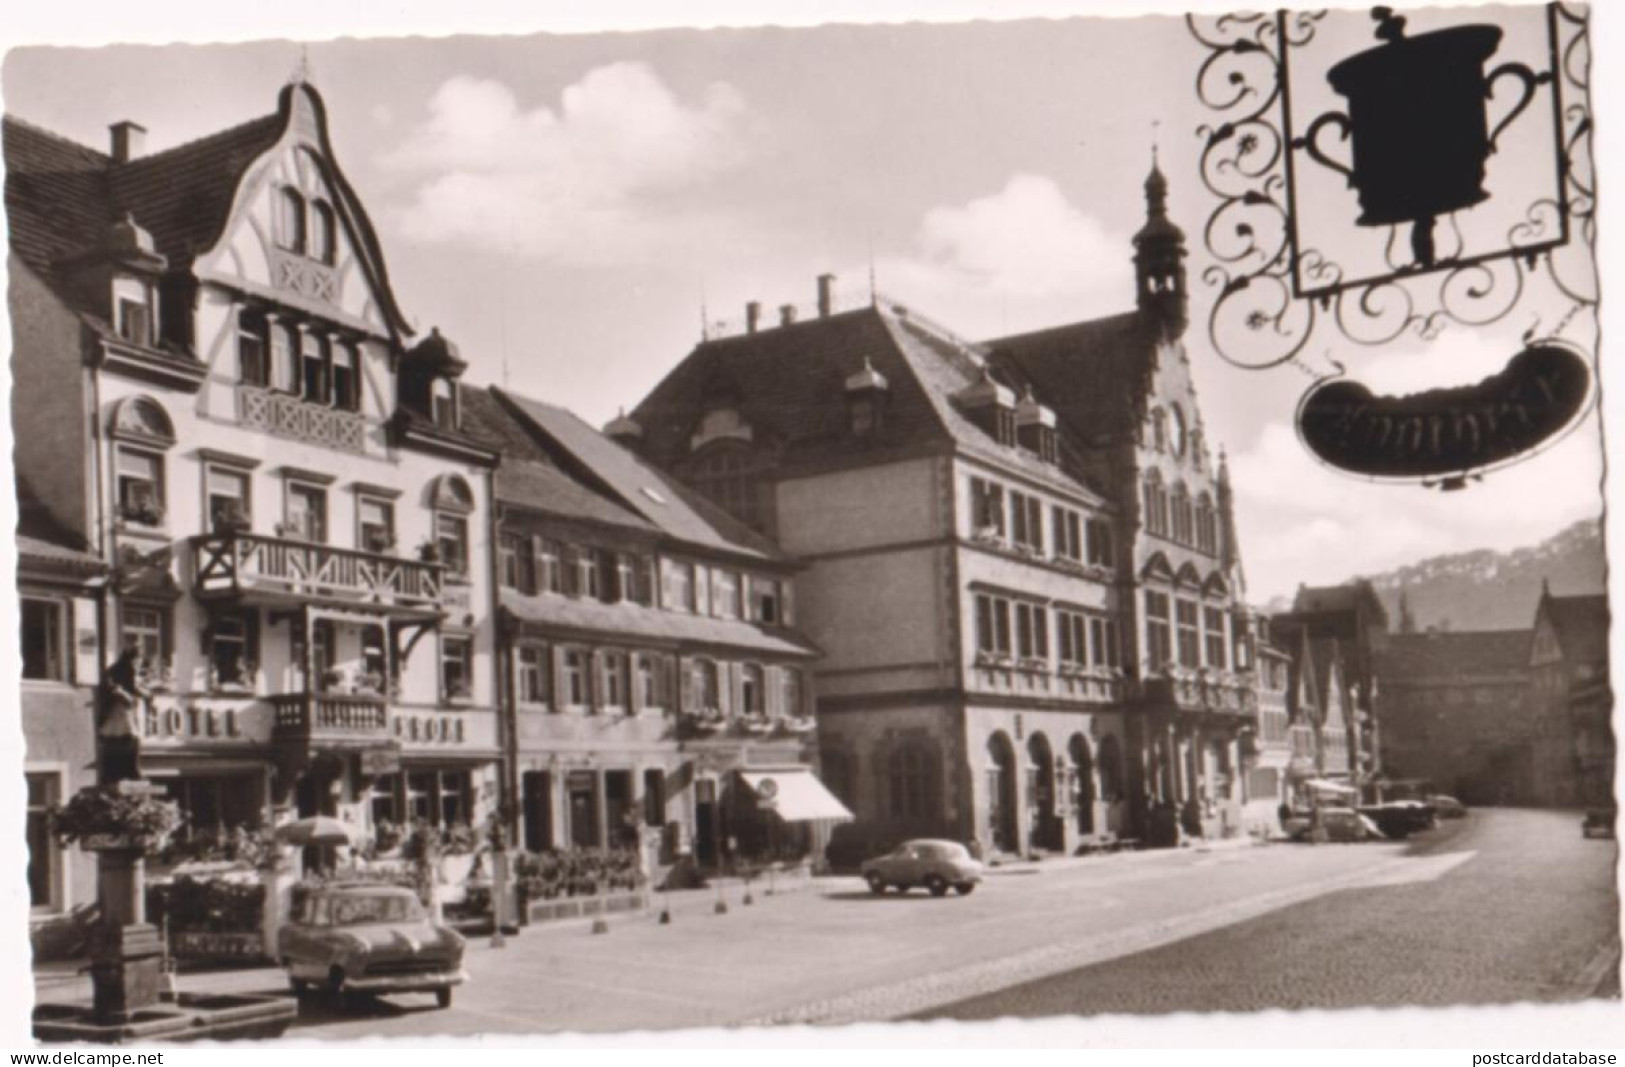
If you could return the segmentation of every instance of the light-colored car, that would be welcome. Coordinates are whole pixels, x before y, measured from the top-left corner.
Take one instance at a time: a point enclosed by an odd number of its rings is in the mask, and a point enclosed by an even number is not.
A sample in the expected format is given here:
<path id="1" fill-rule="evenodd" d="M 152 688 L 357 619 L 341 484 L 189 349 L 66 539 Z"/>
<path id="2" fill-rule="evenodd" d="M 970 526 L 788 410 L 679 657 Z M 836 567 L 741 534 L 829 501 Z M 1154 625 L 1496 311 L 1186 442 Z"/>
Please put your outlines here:
<path id="1" fill-rule="evenodd" d="M 1453 796 L 1438 794 L 1428 796 L 1427 802 L 1439 818 L 1450 819 L 1467 817 L 1467 807 Z"/>
<path id="2" fill-rule="evenodd" d="M 456 931 L 431 922 L 414 891 L 397 886 L 370 884 L 341 884 L 314 889 L 304 898 L 297 914 L 278 931 L 277 954 L 296 994 L 323 988 L 340 1000 L 347 994 L 377 995 L 433 991 L 441 1008 L 450 1006 L 453 988 L 467 980 L 462 964 L 465 941 Z"/>
<path id="3" fill-rule="evenodd" d="M 905 842 L 892 852 L 866 861 L 859 871 L 873 893 L 882 894 L 890 887 L 904 893 L 915 887 L 923 887 L 939 898 L 952 889 L 967 896 L 983 878 L 983 867 L 961 843 L 944 840 L 920 839 Z"/>

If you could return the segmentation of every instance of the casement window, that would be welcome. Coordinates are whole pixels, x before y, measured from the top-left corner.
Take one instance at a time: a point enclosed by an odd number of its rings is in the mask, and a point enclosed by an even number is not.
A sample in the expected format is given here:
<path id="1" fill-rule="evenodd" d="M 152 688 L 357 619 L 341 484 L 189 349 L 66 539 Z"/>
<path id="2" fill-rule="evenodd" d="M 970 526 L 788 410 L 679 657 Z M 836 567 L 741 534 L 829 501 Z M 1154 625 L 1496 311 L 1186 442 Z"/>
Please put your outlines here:
<path id="1" fill-rule="evenodd" d="M 211 616 L 205 634 L 206 655 L 216 684 L 221 686 L 246 687 L 253 684 L 256 659 L 256 616 L 249 612 L 231 612 L 221 611 Z"/>
<path id="2" fill-rule="evenodd" d="M 1008 656 L 1012 653 L 1012 641 L 1010 603 L 1008 599 L 978 592 L 975 600 L 978 652 L 989 655 Z"/>
<path id="3" fill-rule="evenodd" d="M 117 301 L 116 316 L 116 326 L 119 337 L 123 340 L 140 346 L 152 346 L 153 338 L 150 307 L 146 300 L 120 296 Z"/>
<path id="4" fill-rule="evenodd" d="M 741 684 L 742 710 L 745 715 L 759 716 L 765 713 L 765 682 L 763 669 L 759 665 L 747 663 L 740 667 Z"/>
<path id="5" fill-rule="evenodd" d="M 1092 616 L 1090 620 L 1090 637 L 1091 655 L 1095 664 L 1114 668 L 1119 666 L 1118 632 L 1115 620 Z"/>
<path id="6" fill-rule="evenodd" d="M 1225 613 L 1218 607 L 1205 606 L 1203 610 L 1204 638 L 1206 665 L 1212 668 L 1223 670 L 1227 667 L 1227 649 L 1228 643 L 1225 625 Z"/>
<path id="7" fill-rule="evenodd" d="M 133 641 L 140 657 L 140 663 L 143 668 L 149 670 L 160 668 L 168 662 L 168 609 L 139 604 L 126 603 L 121 607 L 120 620 L 121 644 L 127 644 Z"/>
<path id="8" fill-rule="evenodd" d="M 666 607 L 691 613 L 696 610 L 695 593 L 695 568 L 692 563 L 680 561 L 667 561 L 666 571 L 667 587 Z"/>
<path id="9" fill-rule="evenodd" d="M 331 387 L 329 341 L 324 335 L 305 330 L 301 335 L 302 394 L 306 401 L 321 405 L 327 405 L 331 399 Z"/>
<path id="10" fill-rule="evenodd" d="M 358 350 L 349 343 L 339 343 L 331 347 L 331 390 L 333 408 L 344 411 L 358 411 L 360 406 L 360 383 Z"/>
<path id="11" fill-rule="evenodd" d="M 1003 487 L 980 478 L 971 478 L 972 531 L 975 535 L 1002 538 L 1006 535 L 1006 517 Z"/>
<path id="12" fill-rule="evenodd" d="M 360 546 L 363 550 L 378 554 L 387 554 L 395 548 L 394 506 L 390 501 L 360 496 L 358 500 L 358 514 Z"/>
<path id="13" fill-rule="evenodd" d="M 628 707 L 630 698 L 628 674 L 628 661 L 625 653 L 617 651 L 606 651 L 601 654 L 601 705 L 607 708 L 622 709 Z"/>
<path id="14" fill-rule="evenodd" d="M 335 260 L 336 220 L 332 207 L 324 201 L 316 200 L 311 203 L 310 219 L 311 225 L 310 255 L 322 263 L 331 265 Z"/>
<path id="15" fill-rule="evenodd" d="M 1172 660 L 1171 605 L 1167 594 L 1147 589 L 1144 593 L 1146 622 L 1148 669 L 1155 671 L 1167 666 Z"/>
<path id="16" fill-rule="evenodd" d="M 1169 525 L 1169 500 L 1167 492 L 1157 472 L 1153 471 L 1146 476 L 1143 486 L 1143 497 L 1144 523 L 1149 533 L 1167 536 Z"/>
<path id="17" fill-rule="evenodd" d="M 329 619 L 316 619 L 311 626 L 311 645 L 310 658 L 313 680 L 323 689 L 327 688 L 327 674 L 334 669 L 337 660 L 336 631 L 333 621 Z"/>
<path id="18" fill-rule="evenodd" d="M 367 684 L 380 693 L 384 690 L 388 677 L 388 657 L 383 626 L 369 625 L 361 629 L 362 662 L 367 675 Z"/>
<path id="19" fill-rule="evenodd" d="M 164 479 L 164 461 L 161 455 L 119 444 L 116 448 L 115 462 L 117 503 L 120 517 L 128 522 L 154 526 L 162 525 L 165 508 Z"/>
<path id="20" fill-rule="evenodd" d="M 61 601 L 26 596 L 21 599 L 20 637 L 23 666 L 22 677 L 26 680 L 69 681 L 66 651 L 67 604 Z"/>
<path id="21" fill-rule="evenodd" d="M 1201 665 L 1201 659 L 1198 620 L 1198 605 L 1193 601 L 1182 599 L 1176 599 L 1175 603 L 1177 634 L 1178 660 L 1182 667 L 1194 668 Z"/>
<path id="22" fill-rule="evenodd" d="M 244 472 L 211 465 L 206 471 L 206 504 L 211 530 L 218 533 L 229 532 L 252 525 L 252 506 L 249 475 Z"/>
<path id="23" fill-rule="evenodd" d="M 782 711 L 785 716 L 797 717 L 805 714 L 803 676 L 800 669 L 789 667 L 780 668 Z"/>
<path id="24" fill-rule="evenodd" d="M 524 643 L 516 648 L 516 690 L 519 703 L 537 705 L 550 703 L 550 680 L 549 675 L 550 651 L 547 645 L 536 643 Z"/>
<path id="25" fill-rule="evenodd" d="M 1081 516 L 1076 511 L 1058 506 L 1052 508 L 1052 536 L 1055 556 L 1082 563 L 1084 558 L 1083 527 Z"/>
<path id="26" fill-rule="evenodd" d="M 721 569 L 716 569 L 711 572 L 712 586 L 711 602 L 713 615 L 729 619 L 739 618 L 739 575 L 734 572 Z"/>
<path id="27" fill-rule="evenodd" d="M 576 558 L 578 573 L 576 587 L 578 595 L 601 600 L 606 599 L 604 578 L 607 569 L 606 554 L 602 549 L 588 548 L 579 551 Z"/>
<path id="28" fill-rule="evenodd" d="M 761 577 L 753 577 L 750 582 L 751 600 L 751 620 L 768 625 L 777 625 L 780 621 L 781 583 L 776 579 Z"/>
<path id="29" fill-rule="evenodd" d="M 469 574 L 468 521 L 464 515 L 437 511 L 435 518 L 436 538 L 441 563 L 445 566 L 448 574 L 465 578 Z"/>
<path id="30" fill-rule="evenodd" d="M 636 657 L 637 684 L 640 688 L 640 702 L 642 707 L 659 709 L 665 707 L 667 697 L 664 679 L 665 674 L 663 663 L 655 654 L 642 654 Z"/>
<path id="31" fill-rule="evenodd" d="M 1114 552 L 1111 526 L 1106 521 L 1092 519 L 1087 522 L 1088 548 L 1088 564 L 1109 567 L 1114 564 Z"/>
<path id="32" fill-rule="evenodd" d="M 1184 544 L 1191 544 L 1194 540 L 1192 507 L 1188 491 L 1182 483 L 1174 487 L 1171 494 L 1172 539 Z"/>
<path id="33" fill-rule="evenodd" d="M 717 663 L 708 659 L 698 658 L 690 661 L 690 681 L 693 707 L 700 710 L 716 710 L 720 708 L 720 693 Z"/>
<path id="34" fill-rule="evenodd" d="M 237 337 L 238 363 L 238 378 L 242 384 L 260 387 L 268 385 L 270 380 L 269 351 L 267 340 L 267 323 L 262 316 L 239 313 Z"/>
<path id="35" fill-rule="evenodd" d="M 1016 602 L 1015 607 L 1017 654 L 1021 659 L 1048 659 L 1050 655 L 1047 627 L 1047 610 L 1044 606 L 1023 602 Z"/>
<path id="36" fill-rule="evenodd" d="M 286 250 L 301 254 L 305 253 L 307 246 L 307 206 L 304 196 L 292 187 L 285 187 L 280 191 L 277 234 L 278 243 Z"/>
<path id="37" fill-rule="evenodd" d="M 573 707 L 583 707 L 589 703 L 588 674 L 588 654 L 583 650 L 576 647 L 565 650 L 563 657 L 564 685 L 564 693 L 567 704 Z"/>
<path id="38" fill-rule="evenodd" d="M 1080 667 L 1088 665 L 1088 627 L 1091 620 L 1083 614 L 1067 610 L 1058 610 L 1056 614 L 1058 660 L 1062 663 Z"/>
<path id="39" fill-rule="evenodd" d="M 314 543 L 326 543 L 328 538 L 327 495 L 324 489 L 315 486 L 293 483 L 287 486 L 286 509 L 286 536 Z"/>
<path id="40" fill-rule="evenodd" d="M 500 580 L 503 587 L 518 590 L 522 589 L 521 574 L 521 563 L 528 555 L 528 539 L 516 533 L 505 531 L 500 534 L 498 547 Z"/>
<path id="41" fill-rule="evenodd" d="M 626 553 L 619 553 L 614 556 L 615 576 L 614 587 L 619 601 L 640 602 L 638 595 L 639 575 L 639 557 Z"/>
<path id="42" fill-rule="evenodd" d="M 1021 492 L 1011 491 L 1009 495 L 1010 502 L 1012 539 L 1018 545 L 1024 545 L 1041 554 L 1045 545 L 1042 524 L 1042 502 L 1037 498 Z"/>
<path id="43" fill-rule="evenodd" d="M 459 635 L 443 635 L 441 639 L 441 672 L 443 692 L 446 700 L 465 700 L 472 698 L 473 666 L 473 643 L 470 637 Z"/>
<path id="44" fill-rule="evenodd" d="M 431 383 L 431 417 L 435 426 L 447 430 L 456 430 L 458 425 L 457 416 L 456 391 L 454 383 L 444 378 L 434 378 Z"/>
<path id="45" fill-rule="evenodd" d="M 27 872 L 30 906 L 37 909 L 53 909 L 61 906 L 58 889 L 60 882 L 64 851 L 51 831 L 51 812 L 61 800 L 61 775 L 55 772 L 26 772 L 26 840 L 29 854 Z"/>
<path id="46" fill-rule="evenodd" d="M 542 538 L 539 545 L 540 587 L 542 592 L 561 593 L 565 592 L 564 570 L 562 564 L 562 547 L 558 542 Z"/>
<path id="47" fill-rule="evenodd" d="M 1211 497 L 1205 492 L 1198 498 L 1195 515 L 1197 548 L 1212 555 L 1217 549 L 1217 532 L 1216 517 Z"/>

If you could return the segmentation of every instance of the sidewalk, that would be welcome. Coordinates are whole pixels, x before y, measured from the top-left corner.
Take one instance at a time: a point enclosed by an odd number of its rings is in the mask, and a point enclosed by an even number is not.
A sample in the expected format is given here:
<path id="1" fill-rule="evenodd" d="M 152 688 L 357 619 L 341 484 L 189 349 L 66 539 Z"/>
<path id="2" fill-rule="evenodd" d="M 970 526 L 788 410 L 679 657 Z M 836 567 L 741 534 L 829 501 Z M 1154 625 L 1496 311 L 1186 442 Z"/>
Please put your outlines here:
<path id="1" fill-rule="evenodd" d="M 1245 835 L 1234 838 L 1196 842 L 1180 848 L 1141 849 L 1105 853 L 1101 852 L 1080 856 L 1057 856 L 1040 859 L 1020 859 L 1000 862 L 986 867 L 988 876 L 1038 874 L 1099 867 L 1103 864 L 1121 862 L 1142 862 L 1175 857 L 1256 847 L 1271 843 Z"/>

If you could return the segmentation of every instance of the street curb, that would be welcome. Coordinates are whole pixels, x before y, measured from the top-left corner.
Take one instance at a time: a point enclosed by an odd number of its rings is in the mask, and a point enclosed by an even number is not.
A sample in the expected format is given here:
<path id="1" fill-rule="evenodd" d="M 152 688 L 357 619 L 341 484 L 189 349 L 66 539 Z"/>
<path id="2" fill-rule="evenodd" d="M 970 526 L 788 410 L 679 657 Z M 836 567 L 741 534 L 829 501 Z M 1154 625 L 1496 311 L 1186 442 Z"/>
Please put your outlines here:
<path id="1" fill-rule="evenodd" d="M 1017 875 L 1026 875 L 1094 868 L 1109 864 L 1144 862 L 1181 856 L 1236 851 L 1269 845 L 1274 842 L 1264 842 L 1248 837 L 1175 848 L 1151 848 L 1083 856 L 1062 857 L 1038 861 L 1026 860 L 986 867 L 984 872 L 988 877 Z"/>

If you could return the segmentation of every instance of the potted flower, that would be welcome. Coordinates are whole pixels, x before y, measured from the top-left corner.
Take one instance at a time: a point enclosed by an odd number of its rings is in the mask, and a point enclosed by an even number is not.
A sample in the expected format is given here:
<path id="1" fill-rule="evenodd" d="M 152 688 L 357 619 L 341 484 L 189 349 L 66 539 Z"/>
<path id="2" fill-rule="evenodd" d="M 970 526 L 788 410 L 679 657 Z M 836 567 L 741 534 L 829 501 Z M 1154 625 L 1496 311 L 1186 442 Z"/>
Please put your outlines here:
<path id="1" fill-rule="evenodd" d="M 395 541 L 392 535 L 387 531 L 369 527 L 366 537 L 366 549 L 375 554 L 387 554 L 395 548 Z"/>
<path id="2" fill-rule="evenodd" d="M 241 502 L 236 500 L 225 500 L 220 503 L 213 516 L 213 525 L 218 532 L 228 534 L 247 532 L 251 526 L 250 520 Z"/>
<path id="3" fill-rule="evenodd" d="M 426 563 L 439 563 L 441 558 L 439 545 L 433 541 L 426 541 L 418 546 L 417 553 L 419 560 Z"/>
<path id="4" fill-rule="evenodd" d="M 49 816 L 52 833 L 64 844 L 77 843 L 89 851 L 137 850 L 146 855 L 154 855 L 163 847 L 181 821 L 173 802 L 159 800 L 151 791 L 123 789 L 124 782 L 80 789 L 63 807 L 52 809 Z"/>
<path id="5" fill-rule="evenodd" d="M 155 501 L 143 498 L 138 500 L 129 501 L 119 504 L 118 516 L 125 521 L 147 526 L 161 526 L 164 518 L 164 508 Z"/>

